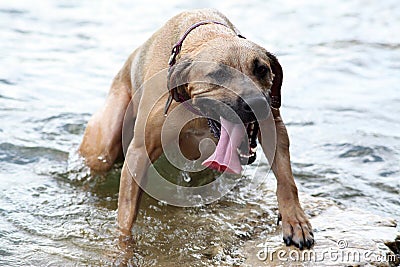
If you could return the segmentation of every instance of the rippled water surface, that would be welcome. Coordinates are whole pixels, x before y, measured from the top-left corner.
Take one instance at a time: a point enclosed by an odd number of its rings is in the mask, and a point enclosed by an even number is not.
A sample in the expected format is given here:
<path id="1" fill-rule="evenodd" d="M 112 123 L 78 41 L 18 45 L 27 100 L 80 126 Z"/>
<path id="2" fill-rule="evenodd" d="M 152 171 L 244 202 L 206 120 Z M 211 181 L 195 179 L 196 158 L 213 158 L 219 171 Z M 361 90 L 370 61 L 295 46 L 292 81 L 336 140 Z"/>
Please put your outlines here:
<path id="1" fill-rule="evenodd" d="M 166 206 L 148 197 L 144 198 L 137 225 L 134 230 L 137 241 L 136 247 L 123 250 L 117 246 L 116 211 L 120 165 L 104 176 L 90 177 L 76 159 L 75 153 L 90 115 L 102 105 L 111 81 L 129 54 L 169 18 L 181 10 L 204 7 L 215 7 L 227 15 L 246 37 L 262 45 L 277 55 L 284 69 L 283 104 L 282 112 L 290 133 L 293 168 L 301 192 L 330 199 L 346 207 L 353 206 L 400 220 L 400 62 L 400 8 L 396 0 L 368 1 L 247 1 L 240 4 L 233 1 L 142 1 L 42 1 L 1 1 L 0 6 L 0 261 L 1 266 L 37 265 L 105 265 L 125 263 L 144 266 L 156 266 L 177 261 L 188 266 L 237 265 L 244 260 L 238 249 L 241 243 L 255 235 L 276 231 L 276 226 L 270 222 L 276 218 L 275 199 L 270 187 L 264 184 L 258 191 L 251 191 L 239 186 L 220 201 L 206 207 L 186 209 Z"/>

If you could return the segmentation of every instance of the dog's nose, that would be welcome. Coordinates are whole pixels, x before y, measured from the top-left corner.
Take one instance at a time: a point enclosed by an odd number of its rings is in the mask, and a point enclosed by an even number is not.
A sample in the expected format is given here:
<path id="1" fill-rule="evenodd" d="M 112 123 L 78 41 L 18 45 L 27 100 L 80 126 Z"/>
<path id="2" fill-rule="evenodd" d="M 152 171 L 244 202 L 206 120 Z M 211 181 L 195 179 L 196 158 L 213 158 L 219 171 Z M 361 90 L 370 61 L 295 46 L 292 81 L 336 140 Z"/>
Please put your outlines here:
<path id="1" fill-rule="evenodd" d="M 266 98 L 261 96 L 256 96 L 258 97 L 250 97 L 242 99 L 241 100 L 241 111 L 243 112 L 239 112 L 239 116 L 241 117 L 243 121 L 251 121 L 264 119 L 268 116 L 269 112 L 269 104 Z"/>

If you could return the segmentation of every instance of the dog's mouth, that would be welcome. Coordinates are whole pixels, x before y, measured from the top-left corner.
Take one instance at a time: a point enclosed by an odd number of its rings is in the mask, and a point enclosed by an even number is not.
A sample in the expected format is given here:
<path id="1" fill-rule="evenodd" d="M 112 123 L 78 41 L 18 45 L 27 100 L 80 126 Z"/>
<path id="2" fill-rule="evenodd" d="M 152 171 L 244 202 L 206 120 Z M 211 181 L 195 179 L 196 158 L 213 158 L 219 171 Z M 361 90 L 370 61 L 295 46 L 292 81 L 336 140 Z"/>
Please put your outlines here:
<path id="1" fill-rule="evenodd" d="M 212 155 L 202 163 L 203 165 L 221 172 L 225 172 L 237 174 L 240 174 L 242 169 L 240 165 L 245 165 L 253 163 L 256 158 L 257 137 L 259 129 L 259 124 L 255 121 L 243 124 L 230 122 L 222 117 L 220 117 L 220 122 L 212 119 L 208 119 L 208 122 L 211 132 L 218 141 L 217 147 Z"/>

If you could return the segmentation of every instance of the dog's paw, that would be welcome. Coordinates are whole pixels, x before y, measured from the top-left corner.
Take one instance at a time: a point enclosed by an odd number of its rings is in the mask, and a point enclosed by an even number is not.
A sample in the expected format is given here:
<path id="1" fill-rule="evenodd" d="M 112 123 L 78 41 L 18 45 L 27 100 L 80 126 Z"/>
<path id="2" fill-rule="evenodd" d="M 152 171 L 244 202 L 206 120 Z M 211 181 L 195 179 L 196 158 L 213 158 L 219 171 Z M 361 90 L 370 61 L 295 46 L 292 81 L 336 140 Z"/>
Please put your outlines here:
<path id="1" fill-rule="evenodd" d="M 312 247 L 314 243 L 314 236 L 312 231 L 312 227 L 302 210 L 299 212 L 295 213 L 288 216 L 283 215 L 281 216 L 282 224 L 283 239 L 284 243 L 288 246 L 293 245 L 300 249 L 308 248 L 308 249 Z"/>

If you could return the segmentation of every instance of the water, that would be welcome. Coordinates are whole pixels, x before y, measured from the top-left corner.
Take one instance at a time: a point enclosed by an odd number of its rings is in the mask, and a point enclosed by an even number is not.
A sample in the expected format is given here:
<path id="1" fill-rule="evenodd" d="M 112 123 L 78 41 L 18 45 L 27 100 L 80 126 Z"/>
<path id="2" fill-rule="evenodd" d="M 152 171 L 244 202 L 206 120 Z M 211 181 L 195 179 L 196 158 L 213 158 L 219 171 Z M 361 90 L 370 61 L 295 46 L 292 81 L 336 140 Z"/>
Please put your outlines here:
<path id="1" fill-rule="evenodd" d="M 230 1 L 165 1 L 149 2 L 117 1 L 20 1 L 1 1 L 0 11 L 0 266 L 36 265 L 104 265 L 119 264 L 167 266 L 169 261 L 194 266 L 219 266 L 240 264 L 244 259 L 239 250 L 242 243 L 255 236 L 276 231 L 276 226 L 270 222 L 276 217 L 276 201 L 270 187 L 264 186 L 254 193 L 238 187 L 224 199 L 207 207 L 188 209 L 170 207 L 145 196 L 135 231 L 137 245 L 133 248 L 122 249 L 117 245 L 116 212 L 120 164 L 105 176 L 89 177 L 74 155 L 87 121 L 92 113 L 102 105 L 111 81 L 131 51 L 145 40 L 170 17 L 182 10 L 213 6 L 226 14 L 246 37 L 276 53 L 284 68 L 283 105 L 282 113 L 290 134 L 293 168 L 301 192 L 333 200 L 344 207 L 355 206 L 377 214 L 400 219 L 400 164 L 400 92 L 400 32 L 400 8 L 396 0 L 368 1 L 247 1 L 241 4 Z"/>

